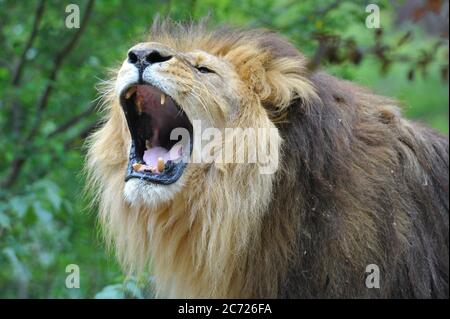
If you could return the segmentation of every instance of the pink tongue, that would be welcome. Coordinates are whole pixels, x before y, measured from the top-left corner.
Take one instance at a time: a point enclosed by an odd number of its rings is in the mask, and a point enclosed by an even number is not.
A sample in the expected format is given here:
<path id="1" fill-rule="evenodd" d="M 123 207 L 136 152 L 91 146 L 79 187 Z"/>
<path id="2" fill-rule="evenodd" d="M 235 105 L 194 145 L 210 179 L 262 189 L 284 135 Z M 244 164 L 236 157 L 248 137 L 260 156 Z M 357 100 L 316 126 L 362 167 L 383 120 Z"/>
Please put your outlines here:
<path id="1" fill-rule="evenodd" d="M 159 157 L 163 158 L 163 159 L 165 163 L 170 160 L 174 160 L 181 156 L 181 146 L 177 145 L 173 147 L 171 151 L 159 146 L 153 147 L 150 149 L 145 150 L 143 157 L 143 159 L 146 165 L 150 166 L 157 167 L 157 162 Z"/>
<path id="2" fill-rule="evenodd" d="M 143 157 L 143 159 L 146 165 L 150 166 L 157 167 L 157 161 L 159 157 L 163 158 L 164 162 L 166 162 L 170 159 L 169 156 L 170 154 L 168 150 L 162 147 L 157 146 L 145 151 Z"/>

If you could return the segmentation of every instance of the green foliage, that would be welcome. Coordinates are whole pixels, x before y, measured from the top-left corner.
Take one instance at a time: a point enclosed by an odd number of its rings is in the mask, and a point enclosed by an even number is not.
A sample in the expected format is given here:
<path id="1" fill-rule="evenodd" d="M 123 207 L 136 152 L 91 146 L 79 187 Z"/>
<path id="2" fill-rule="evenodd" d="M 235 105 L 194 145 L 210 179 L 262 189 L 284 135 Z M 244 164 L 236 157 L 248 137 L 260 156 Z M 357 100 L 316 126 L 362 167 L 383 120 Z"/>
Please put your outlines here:
<path id="1" fill-rule="evenodd" d="M 97 97 L 95 86 L 103 79 L 108 79 L 108 68 L 118 66 L 132 44 L 143 40 L 154 16 L 170 14 L 175 20 L 198 19 L 211 13 L 211 25 L 225 24 L 239 26 L 271 28 L 281 32 L 308 56 L 313 57 L 319 45 L 318 36 L 338 36 L 344 46 L 336 48 L 337 61 L 324 59 L 322 67 L 338 76 L 358 82 L 380 93 L 398 98 L 405 106 L 407 116 L 426 122 L 448 134 L 448 82 L 442 80 L 442 67 L 448 64 L 448 44 L 434 50 L 434 58 L 425 70 L 419 68 L 417 62 L 439 39 L 426 33 L 416 24 L 397 26 L 393 21 L 394 9 L 388 0 L 376 1 L 382 9 L 383 44 L 396 48 L 388 55 L 400 54 L 409 56 L 409 60 L 387 65 L 367 50 L 359 63 L 346 58 L 349 40 L 354 41 L 361 50 L 371 48 L 376 40 L 375 31 L 365 28 L 365 1 L 337 1 L 247 0 L 97 1 L 80 36 L 61 62 L 60 67 L 55 67 L 58 55 L 80 30 L 65 28 L 65 3 L 55 0 L 46 1 L 42 17 L 36 35 L 28 50 L 24 50 L 32 32 L 39 1 L 28 2 L 26 6 L 15 0 L 0 0 L 0 124 L 2 135 L 0 139 L 0 236 L 0 297 L 65 298 L 143 298 L 152 296 L 148 278 L 124 277 L 113 257 L 107 254 L 96 226 L 95 209 L 89 209 L 82 193 L 84 179 L 82 174 L 83 158 L 82 145 L 87 134 L 91 132 L 99 118 L 92 107 Z M 80 289 L 68 289 L 65 285 L 66 274 L 65 269 L 68 264 L 79 264 L 81 277 Z M 413 34 L 403 46 L 395 47 L 407 30 Z M 85 14 L 89 0 L 71 2 L 79 3 L 81 15 Z M 13 83 L 18 64 L 24 67 L 18 83 Z M 48 88 L 48 100 L 39 108 Z M 16 164 L 21 168 L 14 170 Z"/>
<path id="2" fill-rule="evenodd" d="M 154 284 L 152 278 L 148 278 L 142 277 L 138 278 L 134 277 L 129 277 L 125 279 L 122 283 L 117 284 L 109 285 L 105 287 L 99 292 L 95 296 L 96 299 L 146 299 L 154 297 Z"/>
<path id="3" fill-rule="evenodd" d="M 0 262 L 2 266 L 0 270 L 0 293 L 2 297 L 23 297 L 40 298 L 93 296 L 107 282 L 117 280 L 118 270 L 105 259 L 104 250 L 95 232 L 95 217 L 84 210 L 85 204 L 78 194 L 72 192 L 73 189 L 80 189 L 81 185 L 59 183 L 68 188 L 62 188 L 49 179 L 43 179 L 25 187 L 21 193 L 9 198 L 0 204 Z M 73 263 L 79 265 L 81 272 L 81 289 L 69 289 L 65 288 L 66 266 Z"/>

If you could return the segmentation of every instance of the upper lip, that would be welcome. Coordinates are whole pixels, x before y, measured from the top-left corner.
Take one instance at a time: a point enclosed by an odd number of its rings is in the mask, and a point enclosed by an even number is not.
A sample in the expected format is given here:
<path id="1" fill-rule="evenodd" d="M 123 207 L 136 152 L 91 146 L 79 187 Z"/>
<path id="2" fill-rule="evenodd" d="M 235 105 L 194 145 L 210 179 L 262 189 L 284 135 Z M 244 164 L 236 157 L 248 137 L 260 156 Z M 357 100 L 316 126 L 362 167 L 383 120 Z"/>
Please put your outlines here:
<path id="1" fill-rule="evenodd" d="M 132 140 L 129 162 L 126 174 L 126 179 L 137 178 L 161 184 L 170 184 L 178 180 L 186 166 L 186 162 L 177 157 L 177 153 L 184 154 L 191 151 L 192 141 L 188 141 L 190 145 L 180 145 L 181 141 L 174 141 L 170 139 L 170 134 L 173 128 L 183 127 L 188 130 L 192 140 L 192 125 L 184 112 L 168 94 L 151 84 L 138 82 L 125 86 L 120 95 L 120 101 L 125 115 Z M 164 162 L 161 171 L 160 161 Z M 145 165 L 138 167 L 137 163 Z"/>

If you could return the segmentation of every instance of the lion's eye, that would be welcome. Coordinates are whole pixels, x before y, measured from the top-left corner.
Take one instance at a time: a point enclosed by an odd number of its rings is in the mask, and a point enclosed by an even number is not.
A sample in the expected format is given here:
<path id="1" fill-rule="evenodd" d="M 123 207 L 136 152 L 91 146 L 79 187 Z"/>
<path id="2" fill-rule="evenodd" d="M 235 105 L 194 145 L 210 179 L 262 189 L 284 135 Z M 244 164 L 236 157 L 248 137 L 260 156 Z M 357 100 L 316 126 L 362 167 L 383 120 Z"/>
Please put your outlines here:
<path id="1" fill-rule="evenodd" d="M 207 67 L 203 66 L 196 66 L 196 69 L 201 73 L 215 73 L 215 72 Z"/>

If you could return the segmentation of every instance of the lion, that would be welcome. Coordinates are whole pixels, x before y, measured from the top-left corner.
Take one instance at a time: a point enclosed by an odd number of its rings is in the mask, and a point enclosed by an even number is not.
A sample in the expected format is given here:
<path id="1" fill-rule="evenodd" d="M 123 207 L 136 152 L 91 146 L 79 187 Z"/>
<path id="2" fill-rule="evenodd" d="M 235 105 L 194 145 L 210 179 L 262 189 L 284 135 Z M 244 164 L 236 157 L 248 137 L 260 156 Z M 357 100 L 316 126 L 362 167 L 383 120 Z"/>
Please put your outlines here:
<path id="1" fill-rule="evenodd" d="M 396 101 L 332 76 L 321 70 L 307 71 L 308 59 L 283 37 L 269 30 L 224 27 L 211 30 L 201 23 L 182 24 L 164 20 L 153 23 L 148 39 L 132 47 L 104 91 L 104 119 L 100 127 L 88 140 L 87 162 L 88 186 L 98 204 L 99 217 L 107 241 L 127 273 L 152 272 L 155 284 L 156 296 L 160 298 L 448 298 L 449 247 L 448 180 L 448 137 L 404 118 Z M 194 122 L 221 132 L 229 128 L 263 128 L 251 145 L 262 148 L 275 147 L 269 158 L 279 160 L 274 173 L 262 173 L 260 160 L 239 163 L 219 161 L 195 162 L 188 160 L 200 151 L 193 146 L 198 138 Z M 234 136 L 233 155 L 250 153 L 248 139 Z M 231 141 L 224 138 L 209 149 L 214 159 Z M 188 133 L 188 142 L 173 138 L 172 133 L 177 127 Z"/>

